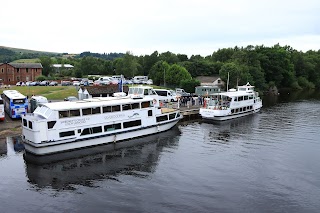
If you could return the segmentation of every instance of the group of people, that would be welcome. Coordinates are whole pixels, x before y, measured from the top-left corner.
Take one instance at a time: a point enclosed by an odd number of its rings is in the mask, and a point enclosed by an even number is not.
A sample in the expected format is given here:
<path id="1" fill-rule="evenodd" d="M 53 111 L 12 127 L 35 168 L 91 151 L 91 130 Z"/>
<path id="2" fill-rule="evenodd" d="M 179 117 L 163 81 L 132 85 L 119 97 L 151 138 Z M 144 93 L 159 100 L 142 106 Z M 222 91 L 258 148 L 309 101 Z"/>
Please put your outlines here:
<path id="1" fill-rule="evenodd" d="M 181 96 L 179 99 L 180 107 L 185 107 L 199 105 L 203 105 L 204 101 L 204 97 L 200 96 Z"/>

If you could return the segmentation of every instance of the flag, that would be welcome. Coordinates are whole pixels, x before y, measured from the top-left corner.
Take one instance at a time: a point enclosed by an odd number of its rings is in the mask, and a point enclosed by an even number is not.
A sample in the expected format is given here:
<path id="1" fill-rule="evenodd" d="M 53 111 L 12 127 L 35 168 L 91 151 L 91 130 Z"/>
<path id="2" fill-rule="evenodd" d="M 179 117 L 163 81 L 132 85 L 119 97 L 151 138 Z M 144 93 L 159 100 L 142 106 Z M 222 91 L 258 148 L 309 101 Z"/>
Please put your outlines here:
<path id="1" fill-rule="evenodd" d="M 121 76 L 120 80 L 118 84 L 118 88 L 119 92 L 123 92 L 122 85 L 123 84 L 122 75 Z"/>

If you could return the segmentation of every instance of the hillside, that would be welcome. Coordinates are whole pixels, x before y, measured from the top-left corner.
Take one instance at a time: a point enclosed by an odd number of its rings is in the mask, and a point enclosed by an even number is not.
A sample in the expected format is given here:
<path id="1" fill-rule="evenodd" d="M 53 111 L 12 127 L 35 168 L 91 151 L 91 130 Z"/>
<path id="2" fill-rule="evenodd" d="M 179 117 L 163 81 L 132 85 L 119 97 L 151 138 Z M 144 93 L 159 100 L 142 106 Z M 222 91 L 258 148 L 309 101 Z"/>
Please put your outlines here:
<path id="1" fill-rule="evenodd" d="M 63 53 L 51 52 L 41 51 L 33 50 L 25 49 L 17 48 L 2 46 L 0 46 L 0 49 L 5 49 L 10 50 L 16 53 L 25 54 L 33 54 L 48 55 L 48 54 L 57 55 L 61 54 Z"/>
<path id="2" fill-rule="evenodd" d="M 34 63 L 34 62 L 39 60 L 38 58 L 42 56 L 47 56 L 51 57 L 62 56 L 62 53 L 47 52 L 41 51 L 31 50 L 18 48 L 14 48 L 10 47 L 0 46 L 0 63 L 11 62 L 23 62 Z"/>

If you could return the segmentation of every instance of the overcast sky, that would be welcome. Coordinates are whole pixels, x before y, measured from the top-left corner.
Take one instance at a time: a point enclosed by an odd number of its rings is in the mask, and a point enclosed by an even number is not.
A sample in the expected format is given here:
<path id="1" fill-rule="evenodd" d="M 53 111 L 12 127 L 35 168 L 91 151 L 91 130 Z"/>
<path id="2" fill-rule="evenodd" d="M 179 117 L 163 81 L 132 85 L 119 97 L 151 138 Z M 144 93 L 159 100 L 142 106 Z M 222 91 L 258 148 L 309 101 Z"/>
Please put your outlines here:
<path id="1" fill-rule="evenodd" d="M 314 0 L 187 0 L 53 0 L 5 0 L 1 2 L 0 23 L 0 46 L 4 46 L 44 51 L 56 52 L 79 53 L 86 51 L 101 53 L 120 52 L 124 53 L 128 51 L 135 55 L 150 55 L 156 50 L 160 53 L 168 51 L 178 54 L 197 55 L 207 56 L 220 48 L 225 48 L 237 46 L 258 45 L 272 46 L 277 43 L 281 45 L 289 45 L 295 49 L 304 51 L 320 49 L 320 0 Z"/>

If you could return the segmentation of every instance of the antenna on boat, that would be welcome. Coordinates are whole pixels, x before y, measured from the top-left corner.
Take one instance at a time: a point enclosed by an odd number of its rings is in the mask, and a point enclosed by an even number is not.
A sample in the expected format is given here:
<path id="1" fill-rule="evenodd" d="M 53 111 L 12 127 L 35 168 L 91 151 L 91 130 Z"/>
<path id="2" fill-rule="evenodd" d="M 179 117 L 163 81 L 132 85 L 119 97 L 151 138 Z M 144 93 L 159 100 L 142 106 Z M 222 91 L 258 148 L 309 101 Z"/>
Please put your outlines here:
<path id="1" fill-rule="evenodd" d="M 229 80 L 229 72 L 228 72 L 227 85 L 227 90 L 228 92 Z"/>

